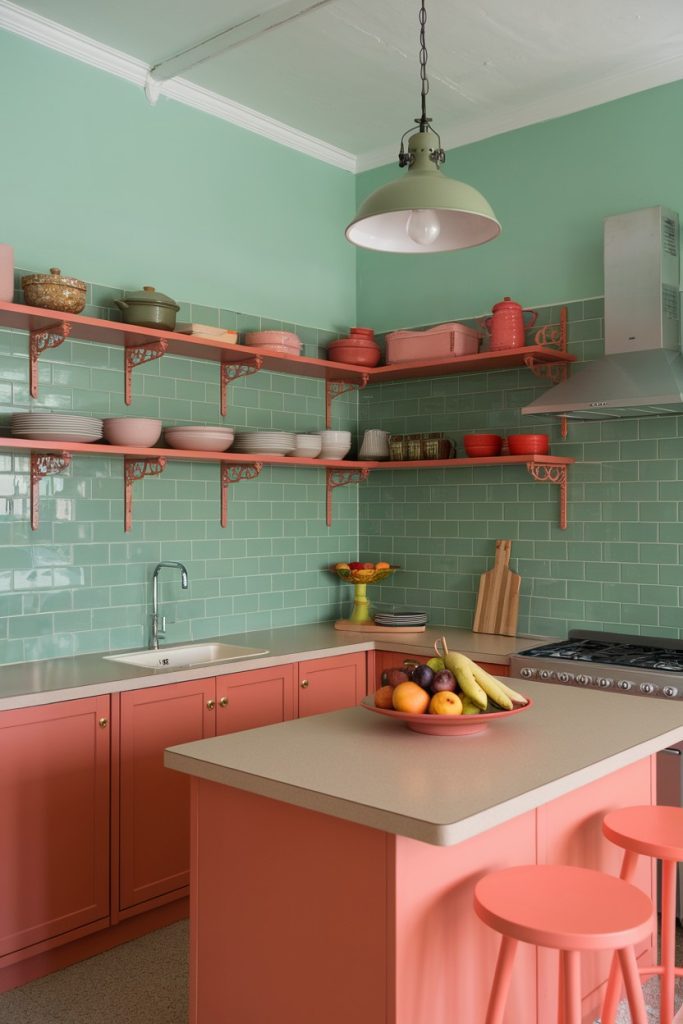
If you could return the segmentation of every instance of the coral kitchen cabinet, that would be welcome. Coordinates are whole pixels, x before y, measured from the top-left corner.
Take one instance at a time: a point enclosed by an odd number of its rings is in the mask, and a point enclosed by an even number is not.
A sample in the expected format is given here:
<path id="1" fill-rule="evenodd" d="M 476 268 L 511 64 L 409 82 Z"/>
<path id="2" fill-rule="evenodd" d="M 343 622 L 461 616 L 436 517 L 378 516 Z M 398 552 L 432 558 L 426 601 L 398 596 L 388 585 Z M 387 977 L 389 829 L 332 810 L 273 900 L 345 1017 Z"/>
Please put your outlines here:
<path id="1" fill-rule="evenodd" d="M 383 672 L 390 668 L 397 667 L 402 667 L 408 670 L 417 663 L 426 663 L 433 655 L 414 655 L 396 651 L 384 651 L 376 650 L 375 656 L 374 688 L 381 686 L 381 677 Z M 509 665 L 478 661 L 482 668 L 495 676 L 502 677 L 509 677 Z"/>
<path id="2" fill-rule="evenodd" d="M 2 712 L 0 716 L 0 966 L 8 965 L 34 952 L 78 938 L 109 924 L 110 734 L 110 697 L 102 696 Z"/>
<path id="3" fill-rule="evenodd" d="M 186 894 L 189 876 L 189 834 L 190 790 L 188 778 L 163 767 L 163 752 L 166 747 L 222 734 L 283 721 L 292 717 L 295 665 L 283 666 L 141 689 L 121 694 L 120 840 L 119 845 L 119 906 L 122 918 Z"/>
<path id="4" fill-rule="evenodd" d="M 366 692 L 366 653 L 357 653 L 311 660 L 299 663 L 298 706 L 298 717 L 306 717 L 354 706 L 360 703 Z"/>

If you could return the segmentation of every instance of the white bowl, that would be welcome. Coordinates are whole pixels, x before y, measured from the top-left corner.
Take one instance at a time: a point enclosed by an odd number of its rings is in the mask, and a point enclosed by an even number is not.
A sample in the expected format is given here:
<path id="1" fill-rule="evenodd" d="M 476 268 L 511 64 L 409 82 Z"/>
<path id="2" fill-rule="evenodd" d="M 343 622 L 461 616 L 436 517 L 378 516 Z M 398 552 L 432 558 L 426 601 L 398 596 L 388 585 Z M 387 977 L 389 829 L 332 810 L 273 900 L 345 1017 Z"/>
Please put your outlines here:
<path id="1" fill-rule="evenodd" d="M 328 445 L 338 445 L 351 444 L 351 431 L 333 430 L 325 430 L 320 432 L 320 436 L 323 446 Z"/>
<path id="2" fill-rule="evenodd" d="M 103 435 L 106 441 L 114 445 L 133 447 L 151 447 L 160 439 L 162 427 L 162 421 L 158 419 L 130 417 L 114 417 L 103 419 Z"/>
<path id="3" fill-rule="evenodd" d="M 166 443 L 172 448 L 188 450 L 222 452 L 230 448 L 234 437 L 234 432 L 226 428 L 198 427 L 189 428 L 176 427 L 164 429 Z"/>
<path id="4" fill-rule="evenodd" d="M 319 435 L 296 435 L 294 453 L 295 457 L 315 458 L 321 453 L 322 442 Z"/>
<path id="5" fill-rule="evenodd" d="M 332 460 L 340 460 L 344 458 L 351 448 L 351 445 L 327 445 L 323 444 L 321 449 L 320 458 Z"/>

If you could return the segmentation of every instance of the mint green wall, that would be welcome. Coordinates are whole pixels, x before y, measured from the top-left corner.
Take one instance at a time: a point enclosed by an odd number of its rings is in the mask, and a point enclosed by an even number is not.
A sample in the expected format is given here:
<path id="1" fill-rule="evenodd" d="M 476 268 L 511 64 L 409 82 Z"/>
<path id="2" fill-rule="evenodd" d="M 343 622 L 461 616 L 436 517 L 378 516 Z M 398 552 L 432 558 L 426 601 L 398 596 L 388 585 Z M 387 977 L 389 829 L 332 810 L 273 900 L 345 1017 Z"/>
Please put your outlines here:
<path id="1" fill-rule="evenodd" d="M 0 31 L 0 240 L 16 247 L 16 266 L 39 272 L 54 266 L 92 283 L 85 313 L 107 317 L 114 295 L 149 282 L 184 304 L 179 318 L 239 328 L 284 326 L 298 331 L 310 356 L 355 317 L 355 254 L 342 235 L 355 205 L 353 176 L 209 116 L 163 99 L 152 109 L 139 88 L 18 37 Z M 220 528 L 217 466 L 169 462 L 162 476 L 135 484 L 133 530 L 123 534 L 122 460 L 76 457 L 66 474 L 42 482 L 41 527 L 34 535 L 28 525 L 28 459 L 0 455 L 0 663 L 144 645 L 147 641 L 151 570 L 160 559 L 182 559 L 190 571 L 190 590 L 181 592 L 172 574 L 165 575 L 160 594 L 169 620 L 167 642 L 337 617 L 341 590 L 325 567 L 358 551 L 357 488 L 340 488 L 334 496 L 335 520 L 331 531 L 325 525 L 325 472 L 265 468 L 259 478 L 230 487 L 228 528 Z M 135 370 L 133 406 L 124 407 L 121 349 L 70 341 L 41 358 L 40 399 L 30 401 L 27 386 L 27 342 L 25 334 L 0 331 L 0 433 L 8 433 L 9 414 L 18 410 L 50 408 L 96 415 L 142 415 L 162 418 L 165 423 L 219 423 L 217 365 L 169 357 Z M 313 431 L 324 427 L 324 391 L 320 382 L 262 373 L 231 385 L 227 422 L 237 427 Z M 334 426 L 356 428 L 356 395 L 336 399 Z"/>
<path id="2" fill-rule="evenodd" d="M 138 288 L 147 282 L 178 299 L 330 328 L 349 324 L 355 311 L 354 254 L 341 229 L 351 219 L 354 203 L 354 176 L 168 99 L 150 107 L 141 88 L 0 30 L 0 139 L 0 239 L 16 246 L 16 265 L 39 270 L 55 265 L 71 275 L 124 288 Z"/>
<path id="3" fill-rule="evenodd" d="M 481 247 L 454 253 L 416 256 L 388 255 L 358 251 L 358 321 L 384 330 L 411 325 L 442 322 L 482 314 L 506 294 L 526 305 L 543 305 L 602 295 L 602 223 L 604 216 L 661 203 L 683 213 L 683 133 L 677 129 L 683 107 L 683 81 L 449 151 L 444 173 L 475 186 L 487 197 L 503 227 L 500 238 Z M 358 176 L 358 199 L 402 173 L 394 164 Z"/>

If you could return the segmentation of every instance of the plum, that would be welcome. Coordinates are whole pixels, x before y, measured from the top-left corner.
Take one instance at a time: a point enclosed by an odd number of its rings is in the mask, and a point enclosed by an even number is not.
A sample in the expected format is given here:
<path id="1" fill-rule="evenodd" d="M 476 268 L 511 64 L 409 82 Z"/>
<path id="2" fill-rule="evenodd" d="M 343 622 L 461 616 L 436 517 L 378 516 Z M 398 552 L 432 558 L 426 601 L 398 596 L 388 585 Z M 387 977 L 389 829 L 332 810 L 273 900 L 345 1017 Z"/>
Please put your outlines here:
<path id="1" fill-rule="evenodd" d="M 408 672 L 401 668 L 394 667 L 383 671 L 381 679 L 382 685 L 389 685 L 393 687 L 400 684 L 400 683 L 409 681 L 410 679 Z"/>
<path id="2" fill-rule="evenodd" d="M 410 678 L 424 689 L 429 690 L 434 678 L 434 671 L 426 664 L 418 664 L 413 670 Z"/>
<path id="3" fill-rule="evenodd" d="M 447 669 L 443 669 L 435 674 L 432 681 L 431 688 L 433 693 L 444 691 L 448 691 L 455 692 L 457 684 L 453 673 Z"/>

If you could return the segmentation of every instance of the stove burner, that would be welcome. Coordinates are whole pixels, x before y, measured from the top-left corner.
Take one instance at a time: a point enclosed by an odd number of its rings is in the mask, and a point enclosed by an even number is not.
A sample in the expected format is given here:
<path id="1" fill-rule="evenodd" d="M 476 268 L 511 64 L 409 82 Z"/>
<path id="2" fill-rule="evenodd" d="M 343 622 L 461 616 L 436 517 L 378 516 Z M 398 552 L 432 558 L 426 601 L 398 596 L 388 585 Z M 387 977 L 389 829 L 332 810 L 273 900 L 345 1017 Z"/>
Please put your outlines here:
<path id="1" fill-rule="evenodd" d="M 683 650 L 677 650 L 672 643 L 672 647 L 637 642 L 637 638 L 625 637 L 622 642 L 608 635 L 603 640 L 578 638 L 547 644 L 520 652 L 521 655 L 530 657 L 560 659 L 607 665 L 634 667 L 679 673 L 683 672 Z"/>

